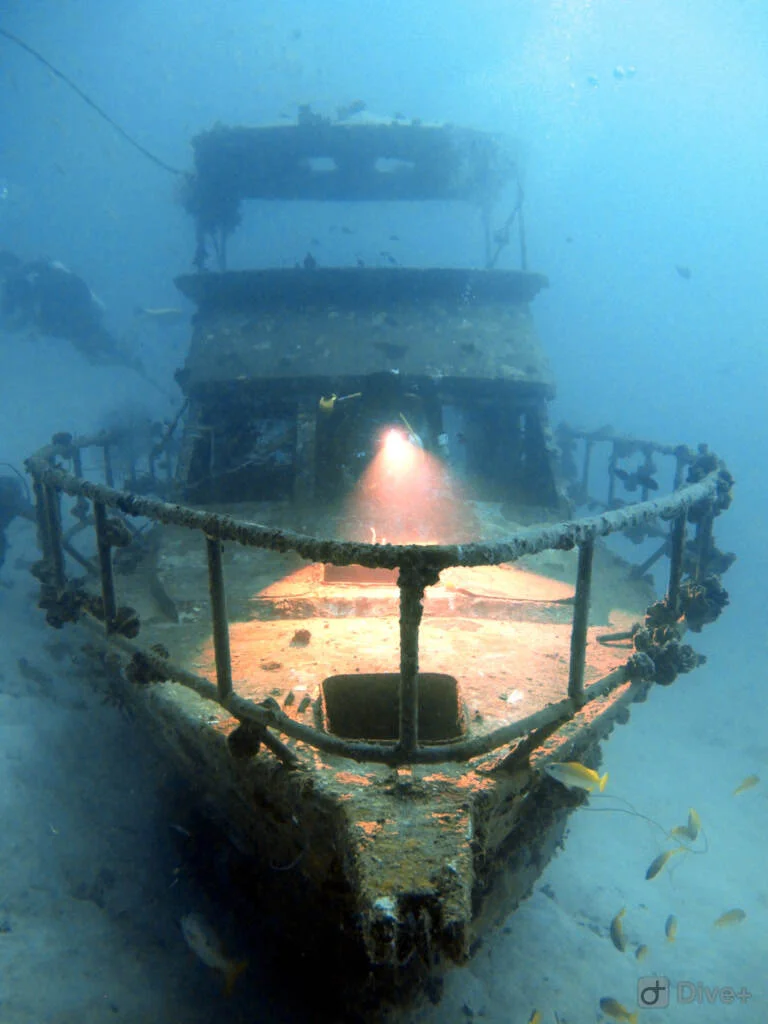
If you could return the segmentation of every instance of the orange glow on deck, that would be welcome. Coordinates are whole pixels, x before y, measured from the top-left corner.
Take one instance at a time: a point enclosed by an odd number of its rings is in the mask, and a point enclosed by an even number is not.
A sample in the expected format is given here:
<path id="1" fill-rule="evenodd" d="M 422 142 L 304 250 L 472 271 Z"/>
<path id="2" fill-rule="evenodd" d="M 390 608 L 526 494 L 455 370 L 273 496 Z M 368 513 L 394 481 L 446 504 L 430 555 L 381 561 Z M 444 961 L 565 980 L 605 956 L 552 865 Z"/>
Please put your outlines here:
<path id="1" fill-rule="evenodd" d="M 422 448 L 414 436 L 398 425 L 386 429 L 382 434 L 377 452 L 359 481 L 348 503 L 345 533 L 350 539 L 388 543 L 458 543 L 476 539 L 479 534 L 479 527 L 472 509 L 467 503 L 458 484 L 442 461 Z"/>

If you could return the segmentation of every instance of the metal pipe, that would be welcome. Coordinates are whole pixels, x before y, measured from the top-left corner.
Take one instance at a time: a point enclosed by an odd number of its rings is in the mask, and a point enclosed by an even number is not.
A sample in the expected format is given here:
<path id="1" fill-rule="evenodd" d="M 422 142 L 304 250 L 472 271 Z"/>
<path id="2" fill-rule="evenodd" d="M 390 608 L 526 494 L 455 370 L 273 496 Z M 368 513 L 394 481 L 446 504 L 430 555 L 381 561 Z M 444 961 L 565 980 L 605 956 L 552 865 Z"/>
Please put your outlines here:
<path id="1" fill-rule="evenodd" d="M 104 617 L 104 623 L 107 634 L 113 632 L 116 615 L 116 602 L 114 584 L 114 578 L 110 543 L 108 537 L 108 531 L 106 507 L 101 501 L 94 501 L 93 506 L 96 534 Z"/>
<path id="2" fill-rule="evenodd" d="M 45 491 L 43 483 L 37 475 L 33 473 L 33 482 L 32 486 L 35 499 L 35 510 L 37 526 L 37 540 L 41 551 L 43 563 L 51 564 L 51 554 L 50 539 L 48 535 L 48 527 Z"/>
<path id="3" fill-rule="evenodd" d="M 568 690 L 568 696 L 580 706 L 584 701 L 584 679 L 587 631 L 588 627 L 594 544 L 591 540 L 580 544 L 579 550 L 572 630 Z"/>
<path id="4" fill-rule="evenodd" d="M 683 566 L 686 537 L 686 513 L 677 516 L 672 524 L 670 540 L 670 560 L 669 581 L 667 597 L 667 605 L 677 618 L 679 614 L 679 606 L 680 588 L 683 571 Z"/>
<path id="5" fill-rule="evenodd" d="M 212 628 L 219 699 L 224 703 L 232 693 L 232 681 L 230 643 L 222 562 L 222 543 L 217 539 L 206 535 L 209 587 L 212 617 Z"/>
<path id="6" fill-rule="evenodd" d="M 607 499 L 607 508 L 610 509 L 613 507 L 615 495 L 615 470 L 618 460 L 618 445 L 613 441 L 611 455 L 609 459 L 608 472 L 609 477 Z"/>
<path id="7" fill-rule="evenodd" d="M 563 723 L 574 718 L 579 709 L 573 700 L 565 698 L 526 717 L 493 730 L 458 742 L 418 747 L 411 757 L 404 757 L 399 744 L 350 741 L 297 721 L 282 711 L 275 702 L 258 704 L 233 692 L 226 704 L 227 711 L 242 721 L 250 722 L 265 729 L 273 728 L 288 736 L 325 752 L 347 757 L 360 762 L 367 761 L 392 765 L 407 763 L 432 764 L 443 762 L 463 762 L 488 753 L 542 728 Z M 149 665 L 157 667 L 164 677 L 186 686 L 207 700 L 220 704 L 216 686 L 206 679 L 180 667 L 115 633 L 109 640 L 97 635 L 97 641 L 120 649 L 130 655 L 140 651 Z M 588 691 L 589 700 L 604 698 L 628 681 L 626 667 L 622 666 L 590 684 Z M 621 698 L 631 701 L 650 684 L 632 683 Z M 587 729 L 594 719 L 587 715 L 584 725 Z M 578 725 L 570 736 L 578 735 Z"/>
<path id="8" fill-rule="evenodd" d="M 113 488 L 114 486 L 114 476 L 109 443 L 104 443 L 102 447 L 103 451 L 104 470 L 106 486 Z"/>
<path id="9" fill-rule="evenodd" d="M 587 540 L 673 518 L 682 511 L 717 499 L 721 471 L 715 470 L 700 481 L 665 497 L 580 519 L 521 529 L 496 542 L 471 542 L 459 545 L 398 545 L 329 540 L 243 521 L 228 515 L 195 509 L 104 487 L 89 481 L 80 481 L 65 471 L 52 467 L 39 456 L 32 456 L 27 463 L 32 474 L 38 474 L 43 481 L 70 495 L 82 494 L 91 499 L 96 498 L 129 516 L 147 517 L 159 523 L 203 531 L 206 535 L 248 546 L 281 552 L 294 551 L 307 560 L 327 562 L 338 565 L 352 563 L 374 568 L 397 568 L 401 566 L 417 566 L 437 572 L 446 567 L 499 564 L 547 550 L 568 550 Z"/>
<path id="10" fill-rule="evenodd" d="M 582 473 L 581 490 L 581 500 L 584 504 L 588 501 L 589 495 L 589 478 L 591 459 L 594 443 L 590 440 L 586 440 L 585 445 Z"/>
<path id="11" fill-rule="evenodd" d="M 58 492 L 52 484 L 43 485 L 46 532 L 48 539 L 48 561 L 52 576 L 52 582 L 58 592 L 63 591 L 66 585 L 65 566 L 62 545 L 60 505 Z"/>
<path id="12" fill-rule="evenodd" d="M 399 720 L 398 749 L 408 758 L 418 746 L 418 706 L 419 700 L 418 653 L 419 628 L 423 612 L 423 599 L 426 582 L 424 575 L 416 568 L 401 568 L 398 577 L 398 585 L 400 592 L 400 663 L 399 706 L 398 710 Z"/>

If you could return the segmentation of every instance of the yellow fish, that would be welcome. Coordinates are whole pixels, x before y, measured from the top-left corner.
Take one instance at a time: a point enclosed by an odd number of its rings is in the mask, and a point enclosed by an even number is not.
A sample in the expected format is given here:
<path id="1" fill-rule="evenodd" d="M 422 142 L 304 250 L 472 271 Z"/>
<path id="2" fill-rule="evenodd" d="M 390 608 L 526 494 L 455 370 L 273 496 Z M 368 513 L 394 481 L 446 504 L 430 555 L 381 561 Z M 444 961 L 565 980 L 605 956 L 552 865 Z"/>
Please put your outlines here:
<path id="1" fill-rule="evenodd" d="M 678 922 L 677 918 L 673 915 L 669 915 L 665 923 L 665 934 L 668 942 L 674 942 L 677 934 Z"/>
<path id="2" fill-rule="evenodd" d="M 226 995 L 230 995 L 237 979 L 247 967 L 247 961 L 234 961 L 225 955 L 220 941 L 213 929 L 201 914 L 193 912 L 182 918 L 180 923 L 183 936 L 189 947 L 204 964 L 224 974 L 224 990 Z"/>
<path id="3" fill-rule="evenodd" d="M 683 826 L 678 826 L 672 829 L 670 833 L 670 837 L 686 839 L 692 842 L 696 840 L 699 834 L 701 826 L 701 820 L 695 809 L 691 808 L 689 811 L 687 824 Z"/>
<path id="4" fill-rule="evenodd" d="M 685 850 L 685 847 L 680 846 L 665 852 L 656 857 L 647 870 L 645 876 L 646 880 L 650 880 L 656 877 L 665 866 L 671 857 Z"/>
<path id="5" fill-rule="evenodd" d="M 714 927 L 728 927 L 742 922 L 747 916 L 743 910 L 739 908 L 734 908 L 722 914 L 714 923 Z"/>
<path id="6" fill-rule="evenodd" d="M 635 952 L 635 956 L 638 961 L 639 962 L 643 961 L 647 956 L 649 952 L 649 947 L 644 944 L 639 946 L 638 946 Z"/>
<path id="7" fill-rule="evenodd" d="M 608 772 L 600 777 L 597 772 L 578 762 L 563 762 L 546 764 L 545 770 L 548 775 L 566 787 L 572 789 L 580 789 L 591 793 L 595 790 L 603 791 L 608 780 Z"/>
<path id="8" fill-rule="evenodd" d="M 610 937 L 616 949 L 623 953 L 626 949 L 627 941 L 623 931 L 623 927 L 622 920 L 626 912 L 626 906 L 617 913 L 611 922 L 610 927 Z"/>
<path id="9" fill-rule="evenodd" d="M 744 779 L 735 789 L 732 795 L 736 796 L 754 787 L 761 781 L 757 774 L 752 774 Z"/>
<path id="10" fill-rule="evenodd" d="M 531 1015 L 528 1021 L 528 1024 L 541 1024 L 543 1017 L 541 1010 L 534 1010 Z"/>
<path id="11" fill-rule="evenodd" d="M 638 1016 L 638 1012 L 631 1012 L 614 998 L 601 998 L 599 1005 L 601 1010 L 605 1015 L 613 1020 L 624 1022 L 628 1024 L 637 1024 Z"/>

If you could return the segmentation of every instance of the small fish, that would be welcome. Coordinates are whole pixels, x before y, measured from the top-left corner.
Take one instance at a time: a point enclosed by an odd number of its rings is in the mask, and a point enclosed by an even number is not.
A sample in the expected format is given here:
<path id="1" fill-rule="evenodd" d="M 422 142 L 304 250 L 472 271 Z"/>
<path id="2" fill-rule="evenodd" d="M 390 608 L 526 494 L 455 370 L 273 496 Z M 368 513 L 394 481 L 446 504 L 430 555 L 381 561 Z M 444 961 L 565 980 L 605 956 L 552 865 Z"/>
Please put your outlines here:
<path id="1" fill-rule="evenodd" d="M 180 922 L 182 933 L 187 945 L 204 964 L 224 974 L 225 994 L 230 995 L 237 979 L 247 967 L 247 961 L 234 961 L 225 955 L 220 940 L 209 924 L 201 914 L 194 912 L 183 917 Z"/>
<path id="2" fill-rule="evenodd" d="M 638 1012 L 631 1012 L 614 998 L 602 998 L 599 1004 L 601 1011 L 608 1017 L 614 1020 L 631 1024 L 637 1024 L 638 1016 Z"/>
<path id="3" fill-rule="evenodd" d="M 755 786 L 761 781 L 757 774 L 752 774 L 744 779 L 734 790 L 732 795 L 735 796 L 747 791 Z"/>
<path id="4" fill-rule="evenodd" d="M 646 880 L 651 880 L 659 874 L 665 866 L 671 857 L 683 851 L 685 848 L 681 846 L 665 852 L 656 857 L 647 870 L 645 876 Z"/>
<path id="5" fill-rule="evenodd" d="M 541 1010 L 534 1010 L 528 1020 L 528 1024 L 541 1024 L 543 1017 Z"/>
<path id="6" fill-rule="evenodd" d="M 635 951 L 635 956 L 638 962 L 642 962 L 647 956 L 649 952 L 649 948 L 646 944 L 641 944 Z"/>
<path id="7" fill-rule="evenodd" d="M 734 908 L 722 914 L 714 923 L 714 927 L 728 927 L 742 922 L 747 917 L 746 912 L 739 908 Z"/>
<path id="8" fill-rule="evenodd" d="M 173 307 L 151 308 L 136 306 L 134 309 L 134 315 L 139 319 L 154 323 L 160 326 L 172 326 L 177 324 L 185 318 L 185 312 L 181 309 Z"/>
<path id="9" fill-rule="evenodd" d="M 699 815 L 692 807 L 689 811 L 687 824 L 683 826 L 678 826 L 672 829 L 670 833 L 670 837 L 686 839 L 692 842 L 696 840 L 699 834 L 701 826 L 701 821 Z"/>
<path id="10" fill-rule="evenodd" d="M 665 935 L 668 942 L 674 942 L 676 937 L 678 925 L 678 921 L 675 915 L 669 915 L 665 923 Z"/>
<path id="11" fill-rule="evenodd" d="M 618 912 L 612 920 L 610 926 L 610 937 L 616 949 L 620 952 L 625 952 L 627 944 L 626 938 L 624 934 L 622 920 L 626 912 L 626 906 Z"/>
<path id="12" fill-rule="evenodd" d="M 675 269 L 677 273 L 682 279 L 686 280 L 690 280 L 692 273 L 691 269 L 685 265 L 676 265 Z"/>
<path id="13" fill-rule="evenodd" d="M 591 793 L 595 790 L 604 791 L 608 778 L 607 772 L 601 778 L 597 772 L 578 762 L 563 762 L 561 763 L 550 763 L 544 768 L 547 774 L 561 784 L 572 789 L 580 789 Z"/>

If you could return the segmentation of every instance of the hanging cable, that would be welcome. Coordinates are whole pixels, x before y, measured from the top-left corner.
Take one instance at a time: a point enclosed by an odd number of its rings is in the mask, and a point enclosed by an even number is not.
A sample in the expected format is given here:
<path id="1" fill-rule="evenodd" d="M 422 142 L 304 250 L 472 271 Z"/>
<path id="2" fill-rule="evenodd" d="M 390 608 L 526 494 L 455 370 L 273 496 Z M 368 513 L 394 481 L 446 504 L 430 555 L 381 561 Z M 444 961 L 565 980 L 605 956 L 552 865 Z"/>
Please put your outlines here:
<path id="1" fill-rule="evenodd" d="M 68 86 L 89 106 L 103 119 L 113 127 L 123 138 L 143 155 L 161 168 L 175 175 L 185 175 L 186 172 L 172 166 L 156 156 L 137 141 L 117 123 L 94 101 L 70 79 L 53 65 L 31 46 L 12 33 L 0 27 L 0 35 L 4 37 L 25 51 L 47 68 L 54 75 L 61 80 Z"/>

